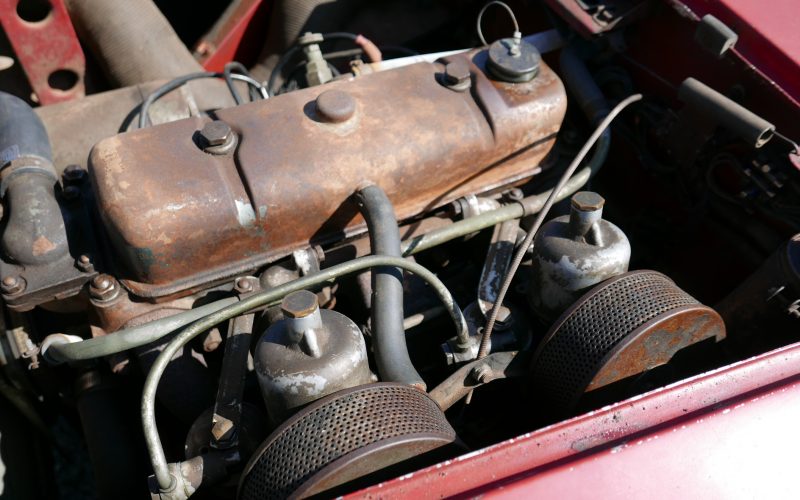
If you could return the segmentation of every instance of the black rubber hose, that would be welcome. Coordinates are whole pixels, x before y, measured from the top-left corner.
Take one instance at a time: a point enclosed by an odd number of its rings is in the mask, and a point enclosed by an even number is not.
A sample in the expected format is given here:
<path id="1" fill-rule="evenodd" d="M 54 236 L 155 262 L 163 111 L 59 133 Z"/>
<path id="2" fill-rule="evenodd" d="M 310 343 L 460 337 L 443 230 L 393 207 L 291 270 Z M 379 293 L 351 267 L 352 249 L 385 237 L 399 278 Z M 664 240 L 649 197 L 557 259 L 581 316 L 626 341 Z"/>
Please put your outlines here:
<path id="1" fill-rule="evenodd" d="M 138 433 L 131 432 L 130 415 L 123 391 L 113 383 L 111 374 L 107 377 L 95 370 L 85 373 L 78 377 L 75 384 L 76 406 L 83 430 L 84 440 L 93 469 L 96 492 L 99 498 L 107 499 L 116 498 L 144 498 L 147 493 L 146 482 L 140 479 L 148 472 L 140 459 L 146 454 Z"/>
<path id="2" fill-rule="evenodd" d="M 382 381 L 392 381 L 411 385 L 423 390 L 427 389 L 424 382 L 410 361 L 403 325 L 403 277 L 401 269 L 390 267 L 381 267 L 372 270 L 372 297 L 371 317 L 374 340 L 374 350 L 378 371 Z M 393 206 L 383 190 L 379 186 L 371 185 L 358 191 L 356 197 L 367 224 L 372 254 L 401 257 L 401 243 L 399 229 Z"/>
<path id="3" fill-rule="evenodd" d="M 592 125 L 596 125 L 610 112 L 611 106 L 592 76 L 583 60 L 578 54 L 577 50 L 571 46 L 567 46 L 562 49 L 559 61 L 562 78 L 568 89 L 575 99 L 577 103 Z M 611 141 L 611 129 L 606 129 L 602 134 L 595 147 L 593 155 L 588 165 L 591 170 L 592 177 L 597 173 L 604 163 L 609 153 Z"/>
<path id="4" fill-rule="evenodd" d="M 608 113 L 611 107 L 575 48 L 571 46 L 567 46 L 562 49 L 559 60 L 560 68 L 560 74 L 570 92 L 576 100 L 578 105 L 585 114 L 592 124 L 598 124 Z"/>
<path id="5" fill-rule="evenodd" d="M 27 103 L 13 95 L 0 91 L 0 163 L 4 164 L 18 157 L 25 156 L 36 156 L 52 162 L 52 154 L 47 132 L 41 120 Z"/>

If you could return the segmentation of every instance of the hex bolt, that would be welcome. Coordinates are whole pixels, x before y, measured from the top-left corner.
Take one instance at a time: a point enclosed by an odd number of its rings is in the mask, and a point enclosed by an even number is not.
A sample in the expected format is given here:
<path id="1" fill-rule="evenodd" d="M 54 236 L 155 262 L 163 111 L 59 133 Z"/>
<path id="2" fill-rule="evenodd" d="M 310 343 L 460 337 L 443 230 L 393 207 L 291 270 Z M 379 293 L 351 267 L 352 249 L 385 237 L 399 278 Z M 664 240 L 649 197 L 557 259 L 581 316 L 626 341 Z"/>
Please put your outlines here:
<path id="1" fill-rule="evenodd" d="M 287 318 L 304 318 L 313 314 L 318 308 L 318 302 L 316 294 L 305 290 L 301 290 L 287 295 L 283 300 L 281 304 L 281 310 Z"/>
<path id="2" fill-rule="evenodd" d="M 215 414 L 213 418 L 213 423 L 211 432 L 215 441 L 219 442 L 226 441 L 233 437 L 233 432 L 235 431 L 235 427 L 233 423 L 230 419 Z"/>
<path id="3" fill-rule="evenodd" d="M 198 133 L 201 140 L 200 146 L 207 152 L 213 154 L 225 154 L 232 150 L 235 145 L 236 139 L 236 135 L 228 124 L 222 121 L 217 120 L 206 123 Z"/>
<path id="4" fill-rule="evenodd" d="M 593 226 L 601 220 L 605 201 L 603 197 L 596 193 L 587 191 L 581 191 L 572 196 L 571 201 L 571 210 L 569 220 L 569 227 L 573 238 L 580 241 L 585 241 Z"/>
<path id="5" fill-rule="evenodd" d="M 90 285 L 90 296 L 95 299 L 101 301 L 108 301 L 116 298 L 119 293 L 119 288 L 117 285 L 116 281 L 112 276 L 105 274 L 101 274 L 93 278 Z"/>
<path id="6" fill-rule="evenodd" d="M 24 278 L 9 275 L 4 277 L 0 286 L 4 294 L 9 295 L 13 295 L 21 293 L 25 289 L 26 285 Z"/>
<path id="7" fill-rule="evenodd" d="M 70 182 L 79 182 L 85 179 L 87 172 L 81 166 L 77 165 L 69 165 L 64 169 L 63 173 L 63 177 L 65 181 Z"/>
<path id="8" fill-rule="evenodd" d="M 229 125 L 224 122 L 216 120 L 205 124 L 200 132 L 201 135 L 209 146 L 219 146 L 224 144 L 230 137 L 232 133 L 232 130 Z"/>
<path id="9" fill-rule="evenodd" d="M 456 91 L 464 91 L 470 88 L 471 84 L 471 76 L 469 67 L 467 62 L 462 59 L 456 59 L 456 60 L 449 62 L 445 65 L 443 78 L 445 86 Z"/>
<path id="10" fill-rule="evenodd" d="M 605 201 L 603 197 L 596 193 L 588 191 L 582 191 L 575 194 L 571 199 L 571 206 L 578 210 L 588 212 L 599 210 L 603 208 Z"/>
<path id="11" fill-rule="evenodd" d="M 81 254 L 76 261 L 76 267 L 84 272 L 90 272 L 94 270 L 94 267 L 92 262 L 90 256 L 86 254 Z"/>

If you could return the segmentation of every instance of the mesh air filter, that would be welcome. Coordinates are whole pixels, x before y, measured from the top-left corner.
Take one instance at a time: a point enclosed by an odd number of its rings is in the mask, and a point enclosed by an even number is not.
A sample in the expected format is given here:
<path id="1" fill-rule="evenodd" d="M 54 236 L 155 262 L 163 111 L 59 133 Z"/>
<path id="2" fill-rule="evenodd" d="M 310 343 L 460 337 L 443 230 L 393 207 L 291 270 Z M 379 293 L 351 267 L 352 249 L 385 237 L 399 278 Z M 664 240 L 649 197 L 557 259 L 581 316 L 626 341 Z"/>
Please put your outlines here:
<path id="1" fill-rule="evenodd" d="M 239 489 L 239 497 L 244 500 L 310 495 L 452 442 L 457 437 L 437 404 L 424 393 L 405 385 L 389 383 L 379 383 L 360 386 L 335 393 L 312 404 L 286 421 L 264 442 L 245 469 Z"/>
<path id="2" fill-rule="evenodd" d="M 724 325 L 719 315 L 676 286 L 672 280 L 655 271 L 634 271 L 608 280 L 595 287 L 582 297 L 555 322 L 537 351 L 533 364 L 533 384 L 537 398 L 553 413 L 562 416 L 572 410 L 584 392 L 606 385 L 665 363 L 680 349 L 709 337 L 724 338 Z"/>

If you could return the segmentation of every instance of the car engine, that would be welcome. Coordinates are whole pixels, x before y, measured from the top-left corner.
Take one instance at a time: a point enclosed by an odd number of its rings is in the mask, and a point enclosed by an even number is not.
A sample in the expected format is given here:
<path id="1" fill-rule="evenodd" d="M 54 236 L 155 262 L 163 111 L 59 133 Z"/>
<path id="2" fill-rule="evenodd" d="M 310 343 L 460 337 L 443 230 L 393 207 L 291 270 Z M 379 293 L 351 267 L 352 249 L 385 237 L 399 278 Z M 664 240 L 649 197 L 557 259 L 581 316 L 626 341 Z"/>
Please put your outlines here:
<path id="1" fill-rule="evenodd" d="M 5 474 L 0 498 L 301 498 L 345 495 L 798 341 L 800 318 L 800 148 L 796 98 L 749 63 L 732 26 L 674 0 L 454 2 L 238 0 L 214 3 L 81 0 L 7 1 L 1 4 L 0 77 L 0 287 L 3 308 L 0 341 L 0 441 Z"/>

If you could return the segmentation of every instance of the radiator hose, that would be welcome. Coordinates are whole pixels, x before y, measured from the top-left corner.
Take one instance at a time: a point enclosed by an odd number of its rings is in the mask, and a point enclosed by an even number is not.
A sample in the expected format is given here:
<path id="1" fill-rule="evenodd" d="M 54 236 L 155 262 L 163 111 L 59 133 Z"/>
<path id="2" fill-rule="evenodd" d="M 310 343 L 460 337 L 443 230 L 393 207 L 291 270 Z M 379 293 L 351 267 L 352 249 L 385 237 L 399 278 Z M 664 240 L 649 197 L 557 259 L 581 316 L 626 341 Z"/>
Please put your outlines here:
<path id="1" fill-rule="evenodd" d="M 373 268 L 372 275 L 371 325 L 374 338 L 374 350 L 378 371 L 382 380 L 409 384 L 425 391 L 426 385 L 411 363 L 408 352 L 403 324 L 403 277 L 401 269 L 389 267 Z M 355 194 L 359 205 L 367 224 L 372 253 L 376 255 L 395 257 L 401 257 L 401 243 L 398 225 L 393 206 L 383 190 L 374 184 L 360 190 Z"/>
<path id="2" fill-rule="evenodd" d="M 5 255 L 17 263 L 24 265 L 39 265 L 54 262 L 68 253 L 68 245 L 63 217 L 55 197 L 55 187 L 58 177 L 52 163 L 52 155 L 47 133 L 41 121 L 28 104 L 11 94 L 0 92 L 0 196 L 4 202 L 6 225 L 1 238 L 2 248 Z"/>

